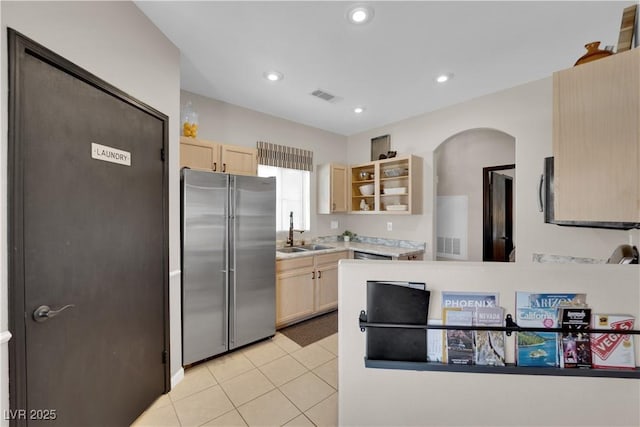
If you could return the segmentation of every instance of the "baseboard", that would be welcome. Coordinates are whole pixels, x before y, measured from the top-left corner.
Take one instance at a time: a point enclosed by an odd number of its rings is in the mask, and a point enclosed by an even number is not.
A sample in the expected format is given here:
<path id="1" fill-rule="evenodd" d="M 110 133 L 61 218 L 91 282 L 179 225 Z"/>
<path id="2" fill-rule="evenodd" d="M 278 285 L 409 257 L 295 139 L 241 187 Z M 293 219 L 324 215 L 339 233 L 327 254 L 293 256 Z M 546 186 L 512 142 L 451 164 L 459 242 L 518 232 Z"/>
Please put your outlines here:
<path id="1" fill-rule="evenodd" d="M 175 388 L 177 384 L 178 384 L 183 380 L 184 376 L 184 368 L 181 367 L 178 372 L 175 373 L 171 378 L 171 389 Z"/>

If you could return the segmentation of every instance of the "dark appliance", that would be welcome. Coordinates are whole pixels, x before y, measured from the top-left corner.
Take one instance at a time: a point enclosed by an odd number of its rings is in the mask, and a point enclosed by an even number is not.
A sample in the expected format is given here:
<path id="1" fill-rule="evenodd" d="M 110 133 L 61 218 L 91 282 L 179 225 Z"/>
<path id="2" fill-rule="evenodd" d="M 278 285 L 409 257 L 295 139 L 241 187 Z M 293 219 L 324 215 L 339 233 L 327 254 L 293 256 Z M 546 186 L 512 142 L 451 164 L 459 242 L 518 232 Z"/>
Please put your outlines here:
<path id="1" fill-rule="evenodd" d="M 426 326 L 427 322 L 430 292 L 426 290 L 425 283 L 377 281 L 367 281 L 367 321 L 371 323 L 383 323 L 421 325 Z M 427 362 L 426 331 L 423 329 L 369 327 L 367 331 L 367 358 L 371 360 L 387 360 Z"/>
<path id="2" fill-rule="evenodd" d="M 544 212 L 544 222 L 564 226 L 609 229 L 630 230 L 628 229 L 640 228 L 640 223 L 626 222 L 569 221 L 561 220 L 555 220 L 554 211 L 554 157 L 548 157 L 544 159 L 544 174 L 540 176 L 539 191 L 539 208 L 540 212 Z"/>
<path id="3" fill-rule="evenodd" d="M 381 255 L 368 253 L 366 252 L 354 251 L 354 259 L 376 260 L 391 260 L 392 258 L 391 256 L 385 255 Z"/>

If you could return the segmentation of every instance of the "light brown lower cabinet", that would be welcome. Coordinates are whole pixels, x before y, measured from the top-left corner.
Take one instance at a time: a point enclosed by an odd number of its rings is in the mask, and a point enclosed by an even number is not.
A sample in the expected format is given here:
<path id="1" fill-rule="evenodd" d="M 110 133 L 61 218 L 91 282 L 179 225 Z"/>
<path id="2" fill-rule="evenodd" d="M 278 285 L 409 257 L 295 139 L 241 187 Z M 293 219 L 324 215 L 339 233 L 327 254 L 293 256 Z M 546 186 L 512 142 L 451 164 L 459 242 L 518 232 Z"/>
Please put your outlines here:
<path id="1" fill-rule="evenodd" d="M 286 260 L 278 260 L 276 263 L 276 326 L 279 327 L 290 323 L 302 318 L 308 317 L 313 314 L 314 308 L 314 256 L 303 257 Z"/>
<path id="2" fill-rule="evenodd" d="M 337 308 L 338 302 L 338 260 L 349 258 L 348 251 L 342 251 L 333 253 L 282 260 L 276 261 L 276 327 L 279 328 L 304 319 L 312 317 Z"/>

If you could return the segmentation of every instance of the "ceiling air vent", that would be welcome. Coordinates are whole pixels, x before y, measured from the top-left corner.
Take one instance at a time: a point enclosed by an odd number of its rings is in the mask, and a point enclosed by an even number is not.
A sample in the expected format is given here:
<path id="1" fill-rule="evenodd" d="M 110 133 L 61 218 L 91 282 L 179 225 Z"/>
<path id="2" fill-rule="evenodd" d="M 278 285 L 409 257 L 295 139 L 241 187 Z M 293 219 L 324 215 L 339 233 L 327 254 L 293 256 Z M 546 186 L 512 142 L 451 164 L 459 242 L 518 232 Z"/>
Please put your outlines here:
<path id="1" fill-rule="evenodd" d="M 331 94 L 326 92 L 319 89 L 314 91 L 310 94 L 312 95 L 328 102 L 334 102 L 340 99 Z"/>

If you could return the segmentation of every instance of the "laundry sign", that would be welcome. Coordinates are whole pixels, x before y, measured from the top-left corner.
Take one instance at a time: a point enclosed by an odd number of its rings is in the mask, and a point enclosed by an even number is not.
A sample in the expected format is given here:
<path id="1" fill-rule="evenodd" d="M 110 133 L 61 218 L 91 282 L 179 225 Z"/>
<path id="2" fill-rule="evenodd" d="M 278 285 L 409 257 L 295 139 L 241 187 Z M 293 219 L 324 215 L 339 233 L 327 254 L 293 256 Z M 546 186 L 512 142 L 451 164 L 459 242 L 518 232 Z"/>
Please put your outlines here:
<path id="1" fill-rule="evenodd" d="M 120 164 L 128 166 L 131 166 L 131 153 L 129 152 L 102 145 L 94 143 L 91 143 L 91 150 L 92 158 L 98 160 Z"/>

